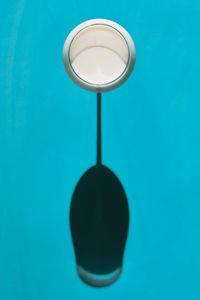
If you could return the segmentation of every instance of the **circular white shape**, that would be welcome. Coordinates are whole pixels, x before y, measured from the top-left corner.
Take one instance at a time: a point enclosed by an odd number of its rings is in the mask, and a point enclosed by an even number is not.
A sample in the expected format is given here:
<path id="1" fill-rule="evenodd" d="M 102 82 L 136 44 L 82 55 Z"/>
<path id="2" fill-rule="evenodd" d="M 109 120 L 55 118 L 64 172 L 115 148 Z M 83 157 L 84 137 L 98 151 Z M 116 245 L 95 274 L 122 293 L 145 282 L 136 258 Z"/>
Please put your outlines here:
<path id="1" fill-rule="evenodd" d="M 125 40 L 119 32 L 109 26 L 105 25 L 93 25 L 86 28 L 80 31 L 72 41 L 70 49 L 70 60 L 72 67 L 79 77 L 80 77 L 84 80 L 93 84 L 106 84 L 113 81 L 121 75 L 125 69 L 127 64 L 129 55 L 128 50 L 127 44 Z"/>
<path id="2" fill-rule="evenodd" d="M 117 23 L 103 19 L 94 19 L 85 22 L 77 26 L 68 36 L 65 42 L 63 50 L 63 60 L 66 72 L 72 80 L 75 83 L 82 88 L 94 92 L 104 92 L 112 90 L 118 87 L 125 82 L 130 75 L 134 67 L 136 54 L 135 47 L 132 39 L 126 30 Z"/>

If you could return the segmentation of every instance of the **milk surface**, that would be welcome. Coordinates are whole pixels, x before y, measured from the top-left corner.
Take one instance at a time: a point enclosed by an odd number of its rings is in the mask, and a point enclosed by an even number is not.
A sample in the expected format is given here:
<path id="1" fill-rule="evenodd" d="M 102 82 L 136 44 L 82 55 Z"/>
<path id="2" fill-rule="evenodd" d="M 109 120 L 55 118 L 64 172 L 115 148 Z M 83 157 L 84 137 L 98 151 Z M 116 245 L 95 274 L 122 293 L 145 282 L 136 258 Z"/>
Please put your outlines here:
<path id="1" fill-rule="evenodd" d="M 72 63 L 72 67 L 79 76 L 86 81 L 95 84 L 105 84 L 110 82 L 114 80 L 120 76 L 124 70 L 126 66 L 124 62 L 120 56 L 115 52 L 107 48 L 103 47 L 92 47 L 84 50 L 76 57 Z"/>

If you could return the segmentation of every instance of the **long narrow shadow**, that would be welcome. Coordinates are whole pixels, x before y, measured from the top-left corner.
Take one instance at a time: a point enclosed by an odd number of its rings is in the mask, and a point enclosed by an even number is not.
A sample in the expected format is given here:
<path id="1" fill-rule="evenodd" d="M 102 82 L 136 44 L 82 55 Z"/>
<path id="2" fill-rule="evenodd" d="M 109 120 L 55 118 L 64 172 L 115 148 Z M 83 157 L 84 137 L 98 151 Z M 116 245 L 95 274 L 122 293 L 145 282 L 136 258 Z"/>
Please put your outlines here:
<path id="1" fill-rule="evenodd" d="M 97 94 L 97 164 L 86 171 L 78 182 L 73 193 L 70 209 L 70 227 L 75 254 L 78 274 L 81 279 L 86 283 L 92 286 L 101 287 L 111 284 L 120 276 L 122 270 L 123 260 L 123 256 L 127 237 L 129 224 L 129 211 L 127 198 L 123 187 L 116 175 L 107 167 L 101 164 L 101 97 Z"/>

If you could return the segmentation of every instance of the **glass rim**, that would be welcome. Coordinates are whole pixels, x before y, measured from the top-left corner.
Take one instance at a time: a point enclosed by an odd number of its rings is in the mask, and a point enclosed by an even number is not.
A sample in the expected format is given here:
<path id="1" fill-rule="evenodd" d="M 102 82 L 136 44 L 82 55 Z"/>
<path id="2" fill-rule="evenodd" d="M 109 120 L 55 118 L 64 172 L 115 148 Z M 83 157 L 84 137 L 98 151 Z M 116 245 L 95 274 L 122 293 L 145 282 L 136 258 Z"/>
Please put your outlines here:
<path id="1" fill-rule="evenodd" d="M 120 25 L 112 21 L 104 19 L 94 19 L 86 21 L 80 24 L 72 30 L 66 39 L 64 44 L 63 51 L 63 61 L 65 69 L 68 75 L 75 84 L 84 89 L 93 92 L 100 93 L 112 90 L 122 85 L 128 78 L 132 72 L 135 64 L 136 54 L 135 46 L 133 41 L 131 37 L 127 31 Z M 71 64 L 70 57 L 70 49 L 73 41 L 78 34 L 83 30 L 89 27 L 95 26 L 96 25 L 101 25 L 108 26 L 117 31 L 124 39 L 126 43 L 128 50 L 128 61 L 124 70 L 118 77 L 107 83 L 101 84 L 97 84 L 91 83 L 85 80 L 78 75 L 74 69 Z"/>

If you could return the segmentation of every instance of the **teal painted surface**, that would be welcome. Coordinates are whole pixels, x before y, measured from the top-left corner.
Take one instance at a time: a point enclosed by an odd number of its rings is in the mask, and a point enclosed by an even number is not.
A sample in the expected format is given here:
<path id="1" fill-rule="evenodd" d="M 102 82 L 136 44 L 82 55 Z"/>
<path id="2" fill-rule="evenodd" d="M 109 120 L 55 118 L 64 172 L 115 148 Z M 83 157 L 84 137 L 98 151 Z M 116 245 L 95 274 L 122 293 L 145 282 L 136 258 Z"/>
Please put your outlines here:
<path id="1" fill-rule="evenodd" d="M 200 61 L 199 20 L 200 2 L 192 0 L 168 1 L 104 1 L 99 2 L 83 1 L 70 2 L 64 1 L 2 1 L 0 12 L 1 25 L 0 54 L 0 300 L 102 299 L 177 300 L 182 299 L 200 300 L 199 280 L 200 276 L 200 191 L 199 187 L 200 175 L 200 106 L 199 77 Z M 125 188 L 130 204 L 130 228 L 124 260 L 123 274 L 115 284 L 104 289 L 94 289 L 83 284 L 76 275 L 74 256 L 68 222 L 70 199 L 76 183 L 83 172 L 95 163 L 96 129 L 96 103 L 94 94 L 84 91 L 74 85 L 65 73 L 62 61 L 62 49 L 66 36 L 76 25 L 90 18 L 107 18 L 119 23 L 126 28 L 133 37 L 136 47 L 136 63 L 133 75 L 122 87 L 103 96 L 103 162 L 117 174 Z"/>

